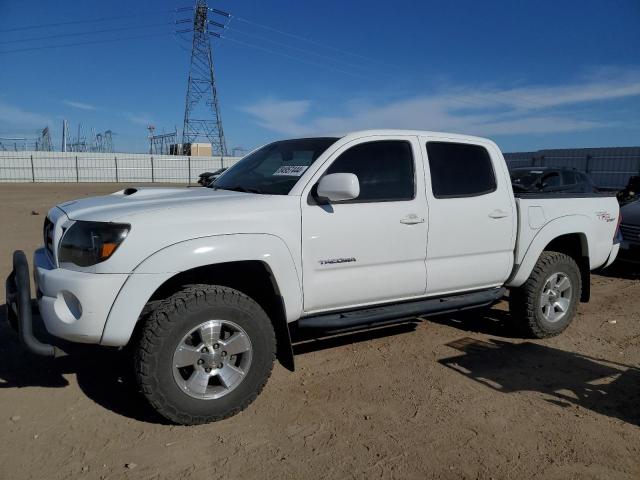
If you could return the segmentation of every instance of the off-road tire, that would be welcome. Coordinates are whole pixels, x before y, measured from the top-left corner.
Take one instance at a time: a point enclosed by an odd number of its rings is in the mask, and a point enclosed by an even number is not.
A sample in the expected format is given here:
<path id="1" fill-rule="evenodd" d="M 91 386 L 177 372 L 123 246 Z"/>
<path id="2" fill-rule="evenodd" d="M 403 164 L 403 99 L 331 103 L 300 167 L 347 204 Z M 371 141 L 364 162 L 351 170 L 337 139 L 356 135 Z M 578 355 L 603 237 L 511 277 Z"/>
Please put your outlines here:
<path id="1" fill-rule="evenodd" d="M 573 258 L 563 253 L 551 251 L 544 251 L 538 260 L 530 276 L 522 286 L 511 290 L 509 297 L 509 303 L 511 315 L 519 330 L 524 336 L 536 338 L 545 338 L 557 335 L 566 329 L 575 316 L 581 295 L 581 275 L 579 267 Z M 542 310 L 541 295 L 547 279 L 553 274 L 559 272 L 566 274 L 570 280 L 572 289 L 569 306 L 566 315 L 556 322 L 550 322 L 545 319 Z"/>
<path id="2" fill-rule="evenodd" d="M 164 417 L 172 422 L 185 425 L 192 425 L 213 422 L 235 415 L 247 407 L 260 393 L 270 376 L 275 358 L 276 346 L 275 336 L 271 321 L 262 308 L 252 299 L 239 291 L 226 287 L 202 284 L 188 286 L 157 304 L 144 321 L 134 353 L 134 363 L 137 382 L 141 390 L 153 408 Z M 175 381 L 173 371 L 173 355 L 176 347 L 187 332 L 204 321 L 213 319 L 224 319 L 232 321 L 241 326 L 250 339 L 252 348 L 251 364 L 246 376 L 237 387 L 224 396 L 214 399 L 197 399 L 184 393 Z"/>

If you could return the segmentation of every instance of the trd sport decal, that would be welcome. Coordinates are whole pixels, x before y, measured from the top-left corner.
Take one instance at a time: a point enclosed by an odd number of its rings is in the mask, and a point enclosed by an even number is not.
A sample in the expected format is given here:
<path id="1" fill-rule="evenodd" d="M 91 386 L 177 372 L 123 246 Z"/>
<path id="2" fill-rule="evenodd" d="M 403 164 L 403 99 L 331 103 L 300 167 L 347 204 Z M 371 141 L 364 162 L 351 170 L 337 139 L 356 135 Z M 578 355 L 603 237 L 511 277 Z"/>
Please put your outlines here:
<path id="1" fill-rule="evenodd" d="M 349 257 L 347 258 L 340 258 L 323 260 L 319 260 L 320 265 L 324 265 L 337 264 L 345 263 L 356 262 L 356 259 L 353 257 Z"/>
<path id="2" fill-rule="evenodd" d="M 612 222 L 616 220 L 616 218 L 606 211 L 600 211 L 595 213 L 598 219 L 607 222 Z"/>

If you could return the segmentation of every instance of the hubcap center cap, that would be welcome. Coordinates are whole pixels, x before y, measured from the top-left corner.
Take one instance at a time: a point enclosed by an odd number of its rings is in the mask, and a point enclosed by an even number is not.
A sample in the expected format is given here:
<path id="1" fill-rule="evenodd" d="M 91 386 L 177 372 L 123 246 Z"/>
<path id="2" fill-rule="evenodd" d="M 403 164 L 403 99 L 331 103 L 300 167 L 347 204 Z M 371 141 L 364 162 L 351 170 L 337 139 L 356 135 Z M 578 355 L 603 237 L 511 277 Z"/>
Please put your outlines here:
<path id="1" fill-rule="evenodd" d="M 202 353 L 200 359 L 203 362 L 202 365 L 205 368 L 212 368 L 210 369 L 216 368 L 216 366 L 222 362 L 222 357 L 218 354 L 206 353 Z"/>

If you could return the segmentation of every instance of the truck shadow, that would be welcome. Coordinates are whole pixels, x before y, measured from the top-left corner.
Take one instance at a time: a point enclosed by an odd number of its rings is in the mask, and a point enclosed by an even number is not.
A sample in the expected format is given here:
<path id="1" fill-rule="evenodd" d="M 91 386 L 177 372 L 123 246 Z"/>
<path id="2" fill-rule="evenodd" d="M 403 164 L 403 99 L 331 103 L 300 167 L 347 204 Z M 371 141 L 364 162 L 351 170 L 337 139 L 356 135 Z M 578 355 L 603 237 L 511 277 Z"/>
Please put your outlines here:
<path id="1" fill-rule="evenodd" d="M 522 333 L 517 329 L 517 325 L 513 322 L 509 311 L 492 308 L 486 308 L 484 309 L 463 311 L 436 316 L 432 316 L 428 317 L 428 321 L 435 323 L 470 332 L 502 337 L 505 338 L 522 338 Z"/>
<path id="2" fill-rule="evenodd" d="M 640 369 L 528 342 L 518 343 L 494 339 L 487 342 L 466 338 L 447 344 L 463 353 L 440 361 L 441 364 L 487 387 L 506 394 L 526 391 L 542 393 L 550 403 L 563 407 L 578 406 L 640 426 Z M 122 351 L 93 346 L 79 347 L 69 356 L 53 359 L 36 357 L 24 351 L 4 318 L 5 309 L 0 306 L 0 396 L 2 389 L 33 387 L 64 388 L 70 385 L 68 376 L 74 374 L 78 385 L 85 395 L 100 406 L 117 414 L 144 422 L 163 424 L 169 423 L 151 409 L 137 388 L 129 355 Z M 370 329 L 327 335 L 294 332 L 294 352 L 298 355 L 320 350 L 324 350 L 374 339 L 413 332 L 421 319 L 415 319 L 401 323 Z M 509 332 L 508 312 L 493 309 L 485 311 L 429 318 L 431 321 L 459 329 L 505 337 Z M 46 395 L 41 399 L 46 405 Z"/>
<path id="3" fill-rule="evenodd" d="M 632 263 L 617 261 L 610 266 L 602 270 L 597 272 L 597 275 L 614 278 L 618 278 L 630 280 L 640 280 L 640 263 Z"/>
<path id="4" fill-rule="evenodd" d="M 139 391 L 133 375 L 133 366 L 129 355 L 122 351 L 91 345 L 74 347 L 71 355 L 58 358 L 43 358 L 26 352 L 19 343 L 17 335 L 10 327 L 6 319 L 6 307 L 2 304 L 0 311 L 0 396 L 3 389 L 32 387 L 59 388 L 67 387 L 70 383 L 65 376 L 75 375 L 77 383 L 85 395 L 101 406 L 118 414 L 144 422 L 168 424 L 169 423 L 153 411 Z M 34 330 L 39 338 L 46 339 L 46 334 L 38 323 L 39 317 L 34 315 Z M 46 394 L 42 396 L 43 408 L 46 404 Z"/>
<path id="5" fill-rule="evenodd" d="M 85 395 L 100 406 L 117 414 L 140 421 L 159 424 L 170 424 L 164 418 L 157 414 L 147 403 L 137 386 L 133 372 L 131 357 L 127 352 L 93 345 L 74 345 L 70 355 L 54 359 L 38 357 L 27 352 L 20 345 L 16 333 L 11 329 L 6 320 L 6 307 L 1 305 L 0 313 L 0 392 L 4 389 L 33 387 L 56 388 L 64 388 L 70 386 L 70 381 L 65 378 L 73 374 L 79 387 Z M 367 341 L 371 339 L 413 332 L 419 319 L 365 331 L 356 331 L 319 338 L 315 335 L 295 334 L 294 351 L 299 354 Z M 40 339 L 48 340 L 38 315 L 34 315 L 34 330 Z M 43 406 L 46 402 L 46 396 L 42 396 Z"/>
<path id="6" fill-rule="evenodd" d="M 505 394 L 524 392 L 536 392 L 542 394 L 546 401 L 564 408 L 579 406 L 609 417 L 615 418 L 634 425 L 640 425 L 640 369 L 622 364 L 562 350 L 531 342 L 513 343 L 496 339 L 484 341 L 466 337 L 447 344 L 463 354 L 439 360 L 441 364 L 489 388 Z"/>

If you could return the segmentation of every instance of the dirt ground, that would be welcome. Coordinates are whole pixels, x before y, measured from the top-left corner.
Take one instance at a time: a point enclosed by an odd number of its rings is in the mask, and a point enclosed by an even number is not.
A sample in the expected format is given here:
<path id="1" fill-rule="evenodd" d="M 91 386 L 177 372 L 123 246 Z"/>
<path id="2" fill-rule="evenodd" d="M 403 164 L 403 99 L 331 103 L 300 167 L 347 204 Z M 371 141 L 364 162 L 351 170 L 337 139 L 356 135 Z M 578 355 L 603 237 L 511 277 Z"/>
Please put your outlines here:
<path id="1" fill-rule="evenodd" d="M 487 311 L 419 320 L 388 328 L 297 344 L 295 374 L 277 365 L 265 390 L 245 412 L 223 422 L 197 427 L 171 426 L 151 412 L 132 384 L 121 353 L 92 348 L 89 353 L 52 360 L 36 358 L 21 352 L 14 334 L 0 317 L 0 478 L 190 478 L 304 478 L 308 480 L 324 478 L 640 479 L 640 272 L 617 267 L 604 275 L 593 275 L 592 302 L 580 306 L 578 318 L 562 336 L 542 341 L 523 340 L 514 334 L 504 304 Z M 48 208 L 63 200 L 119 190 L 122 184 L 0 184 L 0 276 L 9 274 L 11 251 L 19 248 L 31 253 L 41 242 L 41 227 Z"/>

